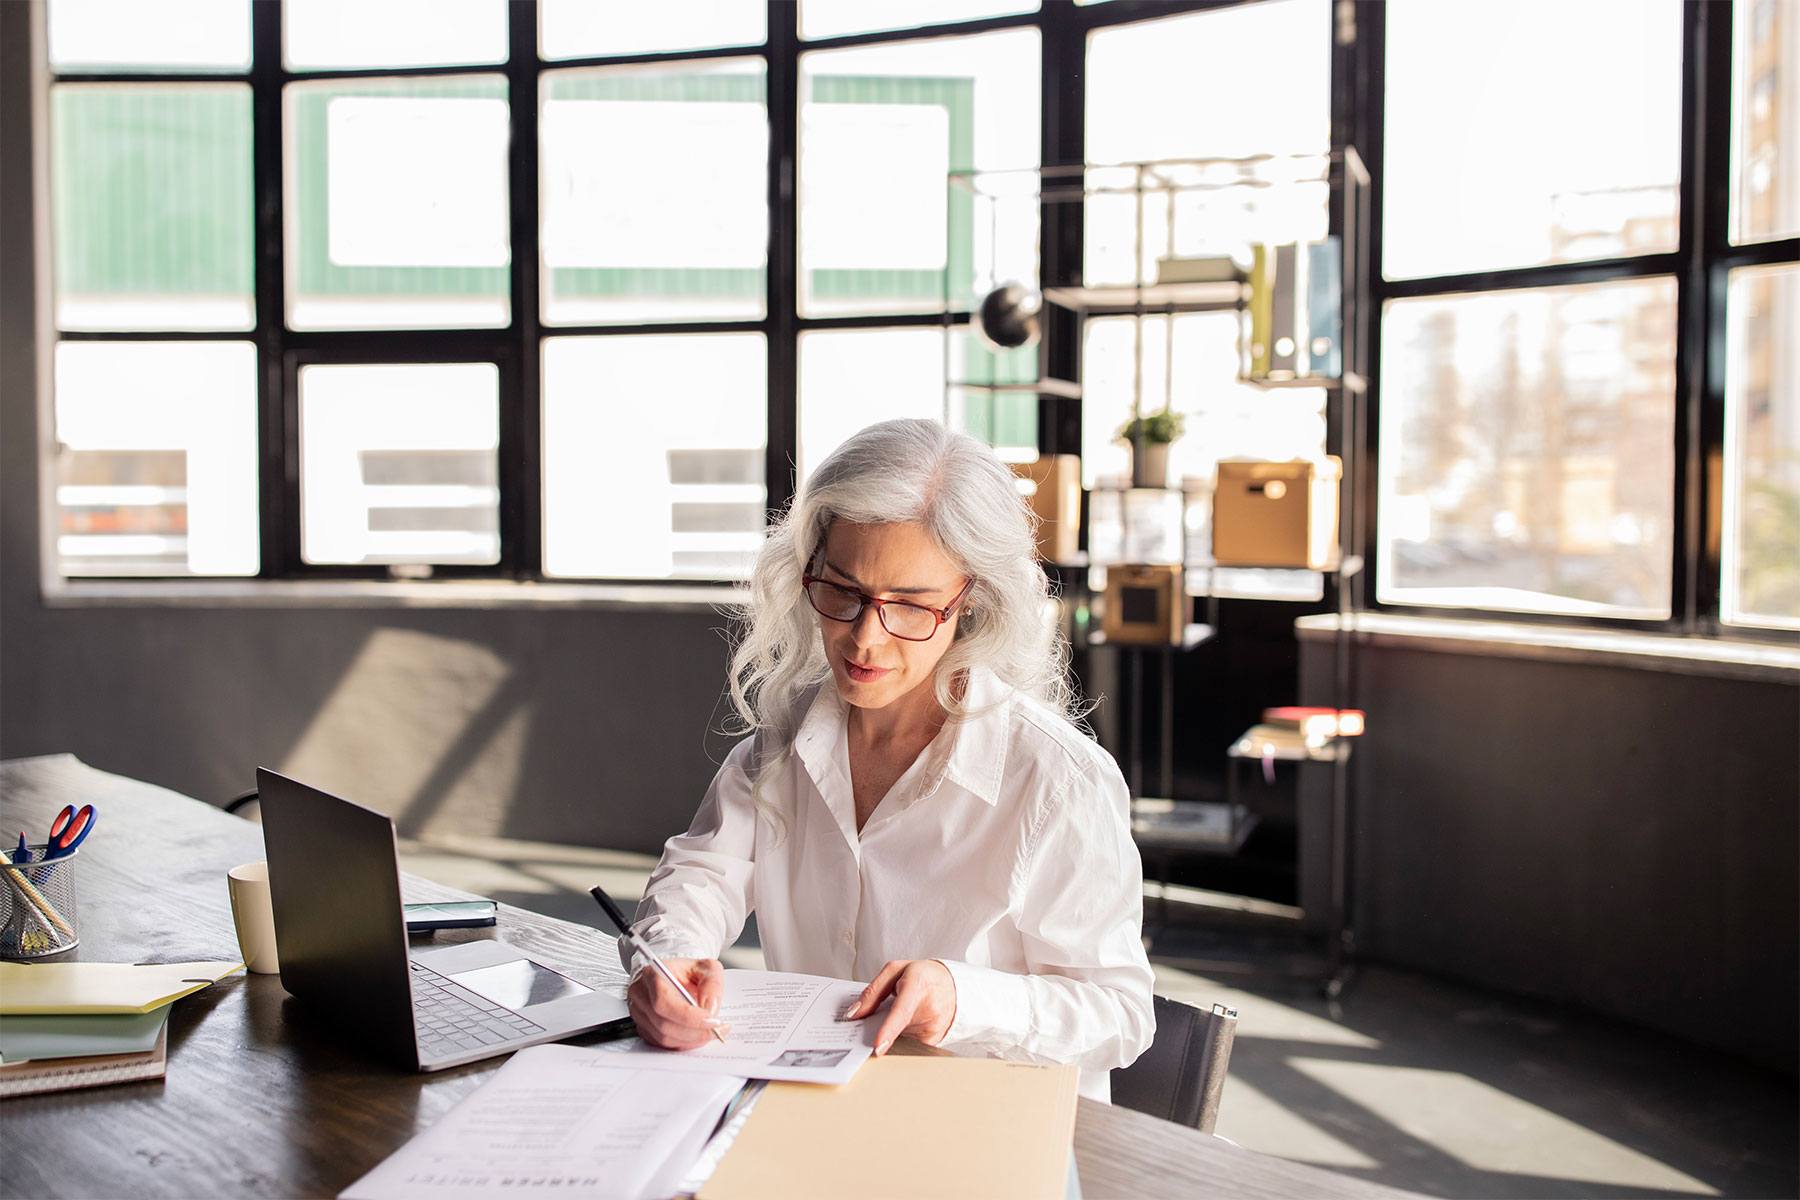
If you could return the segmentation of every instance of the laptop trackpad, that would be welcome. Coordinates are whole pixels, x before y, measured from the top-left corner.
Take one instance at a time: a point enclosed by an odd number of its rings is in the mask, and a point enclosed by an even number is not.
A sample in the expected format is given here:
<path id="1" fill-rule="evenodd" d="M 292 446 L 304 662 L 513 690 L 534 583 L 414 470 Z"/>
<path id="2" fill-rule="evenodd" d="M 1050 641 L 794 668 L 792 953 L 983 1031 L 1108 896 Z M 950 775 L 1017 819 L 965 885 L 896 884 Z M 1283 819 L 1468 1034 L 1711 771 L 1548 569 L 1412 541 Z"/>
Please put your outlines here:
<path id="1" fill-rule="evenodd" d="M 516 1011 L 572 996 L 588 994 L 593 990 L 570 978 L 523 958 L 497 964 L 446 974 L 454 982 L 495 1003 Z"/>

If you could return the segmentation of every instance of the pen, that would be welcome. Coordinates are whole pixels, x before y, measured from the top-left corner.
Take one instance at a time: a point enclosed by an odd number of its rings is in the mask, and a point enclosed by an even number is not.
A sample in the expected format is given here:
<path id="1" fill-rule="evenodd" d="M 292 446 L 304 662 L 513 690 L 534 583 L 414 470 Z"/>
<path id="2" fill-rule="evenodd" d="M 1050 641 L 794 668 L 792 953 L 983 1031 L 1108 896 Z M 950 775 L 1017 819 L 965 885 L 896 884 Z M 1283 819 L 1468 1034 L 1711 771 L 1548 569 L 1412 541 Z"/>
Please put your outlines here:
<path id="1" fill-rule="evenodd" d="M 680 996 L 696 1009 L 701 1008 L 697 1001 L 642 939 L 631 928 L 622 912 L 599 885 L 590 888 L 590 892 L 611 921 L 636 950 L 676 989 Z M 722 1044 L 725 1040 L 723 1034 L 716 1027 L 711 1032 Z"/>
<path id="2" fill-rule="evenodd" d="M 16 851 L 12 857 L 12 863 L 17 864 L 24 864 L 32 860 L 24 832 L 20 832 Z"/>

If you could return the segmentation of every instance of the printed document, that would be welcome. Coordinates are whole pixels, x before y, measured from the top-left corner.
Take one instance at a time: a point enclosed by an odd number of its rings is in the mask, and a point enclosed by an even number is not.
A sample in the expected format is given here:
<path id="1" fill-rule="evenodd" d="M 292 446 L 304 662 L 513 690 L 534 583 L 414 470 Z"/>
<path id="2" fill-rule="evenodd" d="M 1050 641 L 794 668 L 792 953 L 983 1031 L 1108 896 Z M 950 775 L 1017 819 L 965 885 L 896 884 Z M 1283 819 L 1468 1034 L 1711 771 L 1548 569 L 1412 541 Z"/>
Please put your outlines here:
<path id="1" fill-rule="evenodd" d="M 585 1200 L 645 1200 L 673 1196 L 745 1079 L 719 1074 L 680 1074 L 636 1069 L 635 1062 L 585 1047 L 541 1045 L 518 1051 L 495 1075 L 433 1125 L 341 1194 L 341 1200 L 473 1200 L 477 1197 L 551 1194 Z"/>
<path id="2" fill-rule="evenodd" d="M 621 1055 L 636 1067 L 674 1071 L 713 1072 L 758 1079 L 833 1084 L 847 1083 L 872 1053 L 879 1016 L 850 1022 L 840 1019 L 862 993 L 863 985 L 854 982 L 808 975 L 748 970 L 726 970 L 720 1016 L 729 1026 L 724 1043 L 714 1040 L 695 1050 L 666 1051 L 636 1039 L 606 1044 L 599 1052 Z"/>

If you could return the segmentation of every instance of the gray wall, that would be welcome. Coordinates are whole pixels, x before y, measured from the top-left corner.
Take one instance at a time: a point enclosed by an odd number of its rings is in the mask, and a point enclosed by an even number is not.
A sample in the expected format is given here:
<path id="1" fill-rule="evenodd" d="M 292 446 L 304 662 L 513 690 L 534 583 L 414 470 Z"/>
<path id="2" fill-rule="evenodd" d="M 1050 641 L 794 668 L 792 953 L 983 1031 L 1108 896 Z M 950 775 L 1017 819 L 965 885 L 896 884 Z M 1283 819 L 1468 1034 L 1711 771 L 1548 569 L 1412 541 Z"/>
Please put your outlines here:
<path id="1" fill-rule="evenodd" d="M 1800 993 L 1800 689 L 1789 683 L 1706 677 L 1592 663 L 1555 662 L 1377 644 L 1360 650 L 1361 702 L 1371 725 L 1356 758 L 1355 890 L 1359 944 L 1372 958 L 1597 1010 L 1704 1042 L 1791 1073 L 1795 1072 Z M 1329 643 L 1307 643 L 1302 654 L 1303 692 L 1322 697 L 1331 668 Z"/>

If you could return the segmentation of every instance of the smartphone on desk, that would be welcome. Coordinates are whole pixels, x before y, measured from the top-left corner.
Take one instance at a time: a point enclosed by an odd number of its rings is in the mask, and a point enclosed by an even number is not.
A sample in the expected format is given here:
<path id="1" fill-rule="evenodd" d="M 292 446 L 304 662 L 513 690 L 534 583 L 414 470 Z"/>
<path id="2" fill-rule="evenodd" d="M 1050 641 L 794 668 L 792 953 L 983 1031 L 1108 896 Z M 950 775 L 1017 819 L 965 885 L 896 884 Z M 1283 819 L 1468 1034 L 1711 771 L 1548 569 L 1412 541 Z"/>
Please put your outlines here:
<path id="1" fill-rule="evenodd" d="M 472 901 L 425 903 L 411 903 L 403 905 L 408 933 L 425 932 L 442 929 L 487 927 L 496 925 L 496 902 L 490 899 Z"/>

